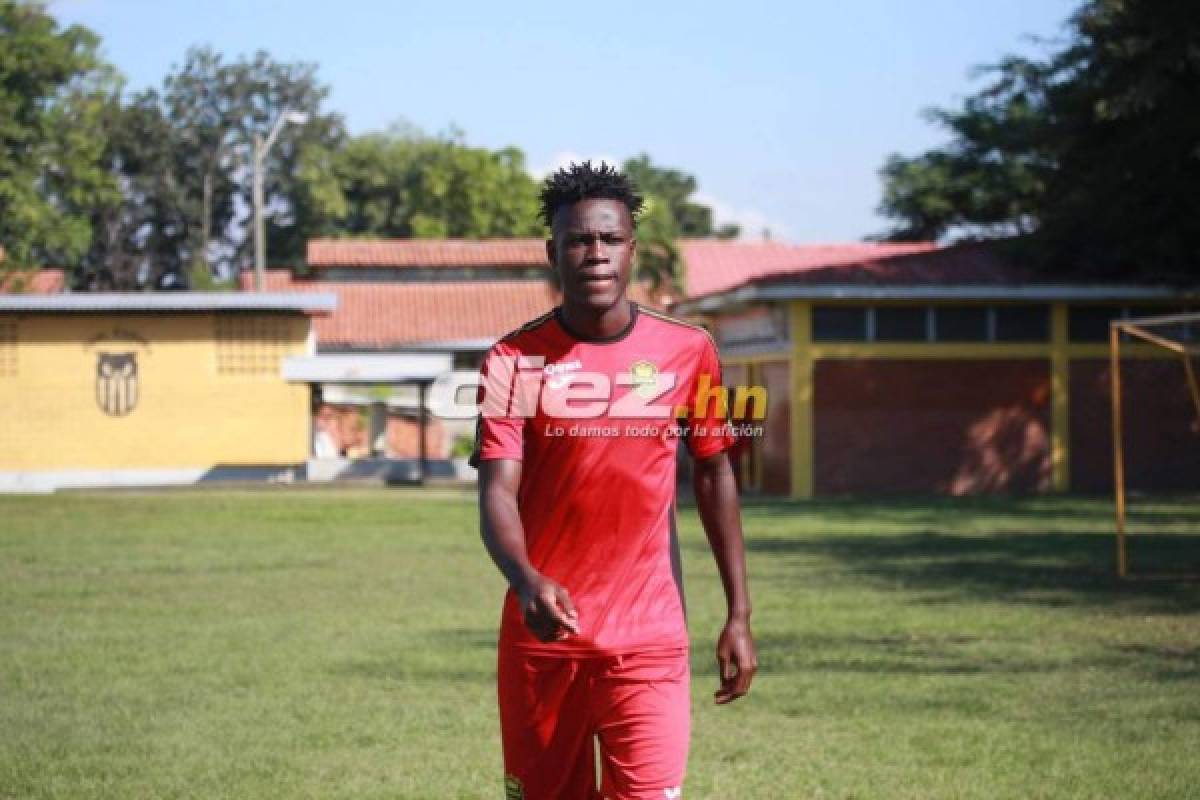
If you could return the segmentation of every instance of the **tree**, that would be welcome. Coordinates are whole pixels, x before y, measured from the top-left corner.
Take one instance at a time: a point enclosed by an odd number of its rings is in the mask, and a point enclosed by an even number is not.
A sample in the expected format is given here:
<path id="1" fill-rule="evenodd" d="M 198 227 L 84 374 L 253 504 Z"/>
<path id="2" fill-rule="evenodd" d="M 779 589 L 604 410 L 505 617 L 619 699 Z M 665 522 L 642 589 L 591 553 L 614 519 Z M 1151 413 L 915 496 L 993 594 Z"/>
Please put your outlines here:
<path id="1" fill-rule="evenodd" d="M 1013 57 L 985 70 L 994 80 L 957 110 L 932 112 L 932 117 L 952 132 L 948 145 L 911 158 L 891 156 L 881 172 L 885 186 L 881 211 L 899 223 L 886 236 L 895 239 L 959 237 L 984 238 L 1022 234 L 1027 254 L 1048 270 L 1098 277 L 1143 277 L 1195 280 L 1200 262 L 1200 195 L 1195 190 L 1200 174 L 1200 32 L 1200 6 L 1193 3 L 1159 3 L 1148 0 L 1088 0 L 1071 16 L 1067 44 L 1043 60 Z"/>
<path id="2" fill-rule="evenodd" d="M 728 224 L 714 229 L 712 208 L 690 199 L 697 189 L 697 182 L 694 176 L 675 169 L 655 166 L 648 155 L 644 153 L 623 162 L 622 169 L 645 195 L 656 197 L 663 203 L 673 219 L 680 236 L 690 238 L 735 238 L 741 232 L 737 225 Z"/>
<path id="3" fill-rule="evenodd" d="M 151 90 L 134 95 L 125 105 L 114 99 L 106 110 L 105 128 L 107 133 L 104 161 L 122 189 L 118 194 L 94 205 L 90 217 L 92 232 L 91 245 L 81 262 L 75 280 L 78 288 L 97 290 L 119 289 L 128 290 L 161 283 L 186 271 L 191 234 L 195 226 L 190 223 L 186 180 L 187 172 L 173 126 L 163 113 L 159 95 Z"/>
<path id="4" fill-rule="evenodd" d="M 187 259 L 193 273 L 203 279 L 205 267 L 229 275 L 250 261 L 252 250 L 251 210 L 253 206 L 252 144 L 256 135 L 265 137 L 284 111 L 305 113 L 308 122 L 301 126 L 285 126 L 266 160 L 264 192 L 268 257 L 291 262 L 303 257 L 312 211 L 304 203 L 301 173 L 308 149 L 322 153 L 337 148 L 345 138 L 341 116 L 322 110 L 330 90 L 317 80 L 315 64 L 276 62 L 266 51 L 228 63 L 210 48 L 191 48 L 182 63 L 164 81 L 163 105 L 179 152 L 190 224 Z"/>
<path id="5" fill-rule="evenodd" d="M 679 290 L 682 271 L 682 257 L 676 241 L 681 238 L 736 238 L 740 232 L 738 225 L 728 224 L 714 229 L 712 209 L 691 199 L 698 186 L 694 176 L 675 169 L 654 165 L 648 155 L 643 153 L 624 162 L 622 169 L 643 195 L 646 202 L 638 222 L 639 251 L 638 256 L 638 275 L 656 288 L 664 285 Z"/>
<path id="6" fill-rule="evenodd" d="M 309 150 L 300 171 L 303 181 L 300 205 L 310 212 L 312 235 L 417 238 L 469 238 L 539 236 L 544 232 L 537 218 L 538 200 L 536 184 L 527 172 L 523 154 L 517 147 L 493 151 L 466 145 L 460 132 L 431 137 L 412 127 L 398 126 L 386 133 L 367 134 L 350 139 L 339 151 Z"/>
<path id="7" fill-rule="evenodd" d="M 5 250 L 4 269 L 37 267 L 45 263 L 71 263 L 87 250 L 91 237 L 90 212 L 95 205 L 111 201 L 118 187 L 102 163 L 106 137 L 102 121 L 119 87 L 117 75 L 97 54 L 98 37 L 77 25 L 62 30 L 39 4 L 0 0 L 0 244 Z"/>
<path id="8" fill-rule="evenodd" d="M 676 290 L 680 289 L 682 274 L 682 256 L 678 247 L 679 231 L 678 223 L 668 204 L 657 195 L 649 194 L 644 197 L 644 204 L 637 221 L 638 246 L 636 260 L 636 275 L 640 280 L 647 281 L 656 289 L 666 287 Z"/>

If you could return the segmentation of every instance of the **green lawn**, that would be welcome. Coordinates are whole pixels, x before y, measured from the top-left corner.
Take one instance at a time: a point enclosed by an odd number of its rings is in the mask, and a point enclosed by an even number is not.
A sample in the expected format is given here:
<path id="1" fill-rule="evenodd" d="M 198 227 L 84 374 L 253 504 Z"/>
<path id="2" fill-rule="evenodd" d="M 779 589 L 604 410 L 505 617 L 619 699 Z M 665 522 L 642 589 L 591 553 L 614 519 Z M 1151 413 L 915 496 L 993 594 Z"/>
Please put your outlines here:
<path id="1" fill-rule="evenodd" d="M 444 490 L 279 490 L 0 496 L 0 798 L 499 798 L 502 787 L 493 684 L 494 637 L 502 585 L 478 541 L 473 496 Z M 693 510 L 681 511 L 694 649 L 694 738 L 686 798 L 878 798 L 1195 797 L 1200 774 L 1200 499 L 1135 501 L 1132 562 L 1141 577 L 1121 584 L 1113 578 L 1109 507 L 1104 501 L 1073 499 L 833 502 L 750 505 L 745 514 L 762 670 L 752 695 L 731 707 L 715 708 L 711 651 L 722 609 L 719 585 Z"/>

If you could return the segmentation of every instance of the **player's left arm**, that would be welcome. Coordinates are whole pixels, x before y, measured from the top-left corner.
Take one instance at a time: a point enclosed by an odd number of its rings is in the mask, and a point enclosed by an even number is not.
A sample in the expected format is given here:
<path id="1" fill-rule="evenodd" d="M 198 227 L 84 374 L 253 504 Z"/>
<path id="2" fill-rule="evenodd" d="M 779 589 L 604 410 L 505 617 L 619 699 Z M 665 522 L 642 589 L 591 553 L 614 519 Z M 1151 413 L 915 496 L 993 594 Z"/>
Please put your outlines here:
<path id="1" fill-rule="evenodd" d="M 757 658 L 750 625 L 751 608 L 745 564 L 745 552 L 736 482 L 727 453 L 723 451 L 694 461 L 693 484 L 699 514 L 718 567 L 727 602 L 727 620 L 717 642 L 717 659 L 722 683 L 714 696 L 717 704 L 728 703 L 747 694 L 757 669 Z"/>

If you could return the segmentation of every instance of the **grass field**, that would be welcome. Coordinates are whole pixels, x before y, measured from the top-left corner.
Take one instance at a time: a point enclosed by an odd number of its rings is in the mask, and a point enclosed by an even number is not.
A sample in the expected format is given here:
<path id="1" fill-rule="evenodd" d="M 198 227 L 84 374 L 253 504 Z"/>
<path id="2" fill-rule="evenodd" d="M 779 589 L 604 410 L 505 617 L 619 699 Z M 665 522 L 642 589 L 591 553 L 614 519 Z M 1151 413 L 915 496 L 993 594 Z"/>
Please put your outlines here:
<path id="1" fill-rule="evenodd" d="M 479 544 L 473 496 L 447 491 L 282 489 L 0 497 L 0 798 L 499 798 L 502 794 L 493 684 L 494 637 L 502 585 Z M 718 581 L 693 510 L 681 510 L 693 645 L 695 731 L 686 798 L 1195 798 L 1200 777 L 1200 499 L 1137 501 L 1131 562 L 1142 577 L 1122 584 L 1113 579 L 1109 507 L 1104 501 L 1075 499 L 831 502 L 750 505 L 745 512 L 761 669 L 753 694 L 731 707 L 714 708 L 711 651 L 723 610 Z"/>

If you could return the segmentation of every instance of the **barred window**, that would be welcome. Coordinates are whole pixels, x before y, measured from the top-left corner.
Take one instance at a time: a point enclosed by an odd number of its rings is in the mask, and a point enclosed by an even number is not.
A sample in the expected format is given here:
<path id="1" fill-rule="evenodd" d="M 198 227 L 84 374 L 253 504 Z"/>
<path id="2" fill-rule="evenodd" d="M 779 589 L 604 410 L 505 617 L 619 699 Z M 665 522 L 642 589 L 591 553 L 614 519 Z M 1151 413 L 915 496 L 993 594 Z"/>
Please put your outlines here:
<path id="1" fill-rule="evenodd" d="M 17 375 L 18 367 L 18 327 L 15 321 L 0 320 L 0 377 L 12 377 Z"/>
<path id="2" fill-rule="evenodd" d="M 1069 309 L 1069 339 L 1073 342 L 1106 342 L 1109 338 L 1109 323 L 1113 320 L 1123 319 L 1128 316 L 1127 309 L 1119 306 L 1077 306 Z"/>
<path id="3" fill-rule="evenodd" d="M 934 309 L 935 317 L 935 340 L 941 342 L 985 342 L 989 340 L 989 309 L 985 307 L 961 306 L 963 307 L 939 307 Z"/>
<path id="4" fill-rule="evenodd" d="M 881 342 L 923 342 L 929 340 L 928 309 L 921 307 L 912 307 L 900 306 L 874 308 L 874 340 Z"/>
<path id="5" fill-rule="evenodd" d="M 1043 342 L 1049 340 L 1050 328 L 1049 306 L 1000 306 L 994 309 L 995 320 L 994 325 L 994 340 L 1002 342 Z"/>
<path id="6" fill-rule="evenodd" d="M 228 314 L 216 316 L 216 349 L 218 374 L 231 375 L 279 375 L 281 358 L 289 354 L 290 342 L 287 319 L 249 315 Z"/>
<path id="7" fill-rule="evenodd" d="M 830 307 L 818 306 L 813 309 L 812 326 L 812 339 L 818 342 L 859 342 L 868 340 L 868 309 L 864 307 L 844 307 L 834 306 Z"/>

